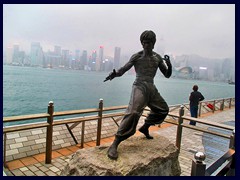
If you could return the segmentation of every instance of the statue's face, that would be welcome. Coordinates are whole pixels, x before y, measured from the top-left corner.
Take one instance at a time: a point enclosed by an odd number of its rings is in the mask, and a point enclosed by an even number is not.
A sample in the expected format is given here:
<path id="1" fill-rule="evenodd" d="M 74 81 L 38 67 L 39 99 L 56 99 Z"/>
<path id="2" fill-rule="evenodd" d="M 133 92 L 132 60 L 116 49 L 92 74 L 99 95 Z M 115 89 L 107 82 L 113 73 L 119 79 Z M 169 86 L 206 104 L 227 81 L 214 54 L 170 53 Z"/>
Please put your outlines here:
<path id="1" fill-rule="evenodd" d="M 142 43 L 143 49 L 147 51 L 151 51 L 154 47 L 154 45 L 152 41 L 148 40 L 143 40 Z"/>

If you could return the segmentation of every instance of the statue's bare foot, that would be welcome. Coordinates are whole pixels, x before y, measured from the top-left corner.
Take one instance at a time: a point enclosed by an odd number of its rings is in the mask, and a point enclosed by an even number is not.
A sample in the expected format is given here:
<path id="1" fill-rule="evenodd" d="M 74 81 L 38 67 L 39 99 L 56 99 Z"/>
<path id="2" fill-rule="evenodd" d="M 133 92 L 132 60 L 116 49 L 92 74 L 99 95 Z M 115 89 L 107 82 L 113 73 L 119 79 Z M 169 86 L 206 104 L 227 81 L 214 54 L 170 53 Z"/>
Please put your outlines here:
<path id="1" fill-rule="evenodd" d="M 145 135 L 147 139 L 153 139 L 152 135 L 151 137 L 148 130 L 149 129 L 147 129 L 142 126 L 143 127 L 139 128 L 139 131 Z"/>
<path id="2" fill-rule="evenodd" d="M 111 145 L 108 150 L 108 157 L 111 159 L 116 160 L 118 158 L 118 154 L 117 149 L 114 145 Z"/>

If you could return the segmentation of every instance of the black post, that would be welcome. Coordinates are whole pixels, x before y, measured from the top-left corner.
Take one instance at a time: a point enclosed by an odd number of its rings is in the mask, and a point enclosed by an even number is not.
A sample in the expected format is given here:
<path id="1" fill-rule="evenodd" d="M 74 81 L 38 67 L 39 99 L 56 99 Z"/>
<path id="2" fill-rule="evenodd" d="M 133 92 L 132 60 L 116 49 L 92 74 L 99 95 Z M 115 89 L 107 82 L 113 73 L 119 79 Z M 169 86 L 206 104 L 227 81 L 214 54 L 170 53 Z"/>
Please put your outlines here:
<path id="1" fill-rule="evenodd" d="M 184 115 L 184 107 L 182 104 L 179 110 L 179 115 L 177 128 L 176 141 L 176 145 L 179 151 L 180 151 L 181 145 L 182 131 L 182 126 L 183 120 L 182 116 Z"/>
<path id="2" fill-rule="evenodd" d="M 54 109 L 54 105 L 53 101 L 50 101 L 48 107 L 48 114 L 50 115 L 47 120 L 47 122 L 50 124 L 47 126 L 46 143 L 46 150 L 45 155 L 46 153 L 45 162 L 46 164 L 50 164 L 51 163 L 52 155 L 52 145 L 53 129 L 53 117 Z"/>
<path id="3" fill-rule="evenodd" d="M 232 132 L 232 136 L 231 134 L 230 139 L 229 148 L 236 150 L 235 149 L 235 128 Z"/>
<path id="4" fill-rule="evenodd" d="M 98 115 L 99 117 L 97 127 L 97 137 L 96 146 L 99 146 L 100 144 L 101 137 L 101 133 L 102 119 L 103 104 L 103 99 L 100 99 L 99 106 L 99 111 Z"/>
<path id="5" fill-rule="evenodd" d="M 204 161 L 206 157 L 204 153 L 200 152 L 197 152 L 194 156 L 194 160 L 192 160 L 191 176 L 205 176 L 206 166 L 205 162 Z"/>
<path id="6" fill-rule="evenodd" d="M 215 107 L 216 103 L 214 99 L 213 106 L 213 114 L 215 111 Z"/>
<path id="7" fill-rule="evenodd" d="M 81 148 L 84 148 L 84 140 L 85 126 L 85 121 L 83 121 L 82 124 L 81 137 Z"/>
<path id="8" fill-rule="evenodd" d="M 231 107 L 232 97 L 231 99 L 230 97 L 229 102 L 229 110 Z"/>
<path id="9" fill-rule="evenodd" d="M 223 111 L 224 109 L 224 99 L 223 99 L 221 104 L 220 105 L 220 110 Z"/>
<path id="10" fill-rule="evenodd" d="M 7 136 L 5 132 L 4 134 L 4 146 L 3 159 L 3 164 L 5 168 L 7 168 L 6 159 L 6 144 Z"/>

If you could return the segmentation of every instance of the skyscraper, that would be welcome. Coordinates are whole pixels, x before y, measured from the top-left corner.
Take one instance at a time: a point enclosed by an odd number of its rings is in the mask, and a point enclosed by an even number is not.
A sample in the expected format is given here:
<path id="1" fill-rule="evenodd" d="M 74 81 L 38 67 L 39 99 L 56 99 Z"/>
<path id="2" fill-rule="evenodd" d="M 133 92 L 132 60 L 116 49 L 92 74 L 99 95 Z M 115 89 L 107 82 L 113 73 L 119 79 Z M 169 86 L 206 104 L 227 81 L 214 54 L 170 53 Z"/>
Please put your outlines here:
<path id="1" fill-rule="evenodd" d="M 114 68 L 117 69 L 120 67 L 120 58 L 121 48 L 119 47 L 115 47 L 114 56 Z"/>
<path id="2" fill-rule="evenodd" d="M 69 62 L 70 60 L 70 54 L 69 50 L 62 50 L 62 56 L 61 61 L 62 59 L 60 66 L 61 64 L 61 67 L 69 68 L 70 66 Z"/>
<path id="3" fill-rule="evenodd" d="M 54 54 L 58 56 L 61 56 L 61 46 L 54 46 Z"/>
<path id="4" fill-rule="evenodd" d="M 95 49 L 92 53 L 91 60 L 89 62 L 89 67 L 90 67 L 92 71 L 96 71 L 96 63 L 97 59 L 96 61 L 97 57 L 97 53 Z"/>
<path id="5" fill-rule="evenodd" d="M 7 64 L 11 64 L 13 59 L 13 48 L 12 47 L 8 47 L 6 51 L 6 62 Z"/>
<path id="6" fill-rule="evenodd" d="M 83 51 L 80 64 L 81 64 L 81 69 L 85 69 L 85 68 L 87 65 L 87 52 L 88 51 L 84 50 Z"/>
<path id="7" fill-rule="evenodd" d="M 34 66 L 42 66 L 43 64 L 43 52 L 39 42 L 32 42 L 31 45 L 31 53 L 30 51 L 31 65 Z"/>
<path id="8" fill-rule="evenodd" d="M 19 60 L 19 46 L 20 45 L 16 44 L 14 45 L 13 46 L 13 57 L 12 61 L 13 63 L 17 63 L 18 65 L 19 61 L 18 58 Z"/>
<path id="9" fill-rule="evenodd" d="M 100 46 L 99 52 L 99 56 L 97 60 L 96 66 L 96 70 L 99 71 L 103 71 L 103 67 L 104 69 L 103 64 L 104 58 L 103 60 L 104 47 L 102 46 Z"/>

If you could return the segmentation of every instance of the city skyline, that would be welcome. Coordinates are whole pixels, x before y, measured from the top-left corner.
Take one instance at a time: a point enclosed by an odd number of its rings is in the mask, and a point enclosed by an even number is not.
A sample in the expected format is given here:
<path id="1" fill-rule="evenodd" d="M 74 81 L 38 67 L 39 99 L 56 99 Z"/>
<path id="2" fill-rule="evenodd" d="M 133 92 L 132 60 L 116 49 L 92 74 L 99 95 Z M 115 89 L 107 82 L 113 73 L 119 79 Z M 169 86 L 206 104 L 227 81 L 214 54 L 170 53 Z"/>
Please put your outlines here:
<path id="1" fill-rule="evenodd" d="M 55 45 L 61 46 L 64 49 L 68 49 L 74 52 L 77 49 L 91 51 L 98 50 L 100 46 L 104 46 L 105 55 L 114 57 L 114 47 L 121 47 L 123 53 L 130 55 L 142 49 L 139 38 L 140 34 L 147 29 L 153 30 L 157 36 L 157 40 L 154 50 L 160 53 L 160 49 L 163 53 L 176 55 L 189 54 L 196 54 L 210 58 L 222 58 L 235 57 L 235 4 L 135 4 L 40 4 L 36 5 L 32 4 L 3 4 L 3 49 L 18 42 L 23 51 L 29 52 L 31 42 L 40 42 L 45 52 L 49 50 L 53 51 Z"/>

